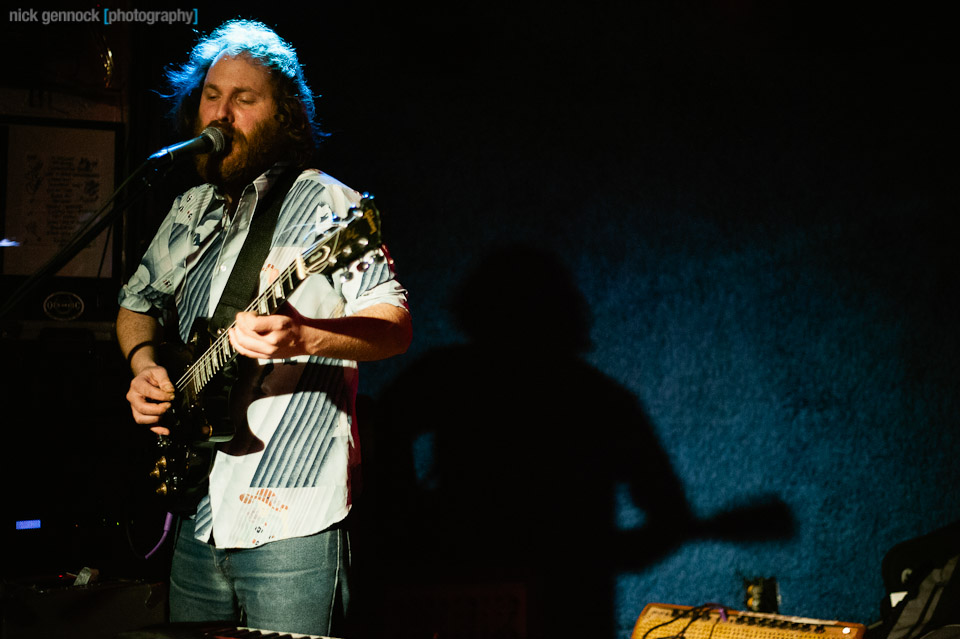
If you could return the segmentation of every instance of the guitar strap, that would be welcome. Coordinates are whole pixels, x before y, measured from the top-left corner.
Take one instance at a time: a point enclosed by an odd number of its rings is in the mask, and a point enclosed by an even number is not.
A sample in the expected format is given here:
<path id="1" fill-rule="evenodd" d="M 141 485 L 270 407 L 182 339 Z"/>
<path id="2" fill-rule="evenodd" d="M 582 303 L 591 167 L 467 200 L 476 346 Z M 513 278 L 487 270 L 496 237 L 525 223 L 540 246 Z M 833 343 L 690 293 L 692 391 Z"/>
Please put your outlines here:
<path id="1" fill-rule="evenodd" d="M 215 310 L 208 324 L 213 335 L 232 324 L 238 312 L 245 310 L 258 293 L 259 275 L 270 249 L 275 228 L 283 202 L 293 183 L 299 175 L 299 171 L 291 168 L 280 175 L 265 196 L 254 215 L 246 238 Z"/>

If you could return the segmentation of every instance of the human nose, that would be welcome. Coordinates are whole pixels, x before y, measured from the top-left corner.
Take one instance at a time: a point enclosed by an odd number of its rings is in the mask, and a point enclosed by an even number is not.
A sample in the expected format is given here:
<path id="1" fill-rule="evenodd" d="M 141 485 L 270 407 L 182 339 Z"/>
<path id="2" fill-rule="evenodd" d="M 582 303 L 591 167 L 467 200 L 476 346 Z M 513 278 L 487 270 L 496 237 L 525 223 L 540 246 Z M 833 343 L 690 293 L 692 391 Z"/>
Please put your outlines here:
<path id="1" fill-rule="evenodd" d="M 233 110 L 228 100 L 220 100 L 216 102 L 214 111 L 212 114 L 214 121 L 232 124 L 234 119 L 234 115 Z"/>

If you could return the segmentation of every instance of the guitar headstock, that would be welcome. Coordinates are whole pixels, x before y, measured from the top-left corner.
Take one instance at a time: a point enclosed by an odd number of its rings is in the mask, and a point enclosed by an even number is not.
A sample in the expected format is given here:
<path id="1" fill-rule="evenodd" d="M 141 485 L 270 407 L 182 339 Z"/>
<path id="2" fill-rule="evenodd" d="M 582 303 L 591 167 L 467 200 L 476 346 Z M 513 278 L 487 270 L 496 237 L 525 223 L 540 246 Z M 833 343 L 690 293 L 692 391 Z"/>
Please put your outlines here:
<path id="1" fill-rule="evenodd" d="M 350 208 L 346 216 L 342 218 L 333 214 L 331 227 L 301 256 L 300 265 L 305 274 L 317 274 L 344 267 L 358 261 L 357 268 L 362 271 L 369 267 L 374 259 L 382 259 L 380 223 L 380 216 L 371 195 L 366 194 L 356 206 Z"/>

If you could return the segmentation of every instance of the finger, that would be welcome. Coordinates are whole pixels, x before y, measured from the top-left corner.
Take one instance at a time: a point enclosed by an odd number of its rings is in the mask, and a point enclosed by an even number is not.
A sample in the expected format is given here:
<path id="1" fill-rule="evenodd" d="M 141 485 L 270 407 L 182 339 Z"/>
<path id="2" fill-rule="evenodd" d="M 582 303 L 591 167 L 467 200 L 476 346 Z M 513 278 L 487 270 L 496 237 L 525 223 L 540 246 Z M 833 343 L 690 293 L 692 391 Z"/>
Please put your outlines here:
<path id="1" fill-rule="evenodd" d="M 129 394 L 128 400 L 135 419 L 136 423 L 147 424 L 157 423 L 163 414 L 170 410 L 171 406 L 170 402 L 165 402 L 159 403 L 147 401 L 134 394 Z"/>
<path id="2" fill-rule="evenodd" d="M 158 366 L 150 368 L 146 371 L 152 380 L 153 384 L 163 392 L 168 393 L 172 396 L 175 392 L 175 387 L 171 381 L 165 368 Z"/>
<path id="3" fill-rule="evenodd" d="M 255 334 L 244 333 L 239 327 L 234 327 L 229 330 L 228 334 L 232 347 L 240 354 L 252 358 L 269 359 L 272 353 L 272 348 Z"/>
<path id="4" fill-rule="evenodd" d="M 158 424 L 161 419 L 161 415 L 154 415 L 143 412 L 136 407 L 131 405 L 133 417 L 135 422 L 142 425 L 149 425 Z"/>
<path id="5" fill-rule="evenodd" d="M 146 401 L 132 404 L 133 408 L 142 415 L 148 417 L 154 417 L 158 418 L 167 412 L 171 407 L 171 403 L 167 402 L 161 402 L 159 403 Z"/>
<path id="6" fill-rule="evenodd" d="M 163 379 L 158 381 L 158 389 L 162 392 L 168 394 L 170 399 L 174 396 L 176 391 L 175 387 L 168 377 Z"/>
<path id="7" fill-rule="evenodd" d="M 258 316 L 251 313 L 239 313 L 235 324 L 228 330 L 228 334 L 235 346 L 241 354 L 247 355 L 252 346 L 259 337 L 260 324 Z"/>
<path id="8" fill-rule="evenodd" d="M 130 389 L 143 397 L 158 401 L 171 401 L 175 396 L 175 387 L 170 381 L 165 368 L 154 366 L 145 369 L 131 381 Z"/>
<path id="9" fill-rule="evenodd" d="M 270 324 L 269 316 L 264 316 L 249 312 L 239 312 L 236 317 L 235 325 L 241 332 L 250 333 L 260 333 L 272 331 Z"/>
<path id="10" fill-rule="evenodd" d="M 236 314 L 234 323 L 234 327 L 239 327 L 244 329 L 248 328 L 251 322 L 253 317 L 256 317 L 253 313 L 245 311 L 241 311 Z"/>
<path id="11" fill-rule="evenodd" d="M 267 336 L 272 333 L 281 332 L 289 329 L 293 323 L 292 318 L 286 314 L 258 315 L 247 312 L 238 314 L 236 324 L 237 328 L 244 332 L 261 336 Z"/>
<path id="12" fill-rule="evenodd" d="M 131 392 L 135 394 L 140 398 L 151 400 L 158 402 L 168 402 L 174 398 L 175 394 L 173 385 L 167 380 L 164 388 L 159 387 L 148 380 L 141 378 L 135 378 L 131 384 Z"/>

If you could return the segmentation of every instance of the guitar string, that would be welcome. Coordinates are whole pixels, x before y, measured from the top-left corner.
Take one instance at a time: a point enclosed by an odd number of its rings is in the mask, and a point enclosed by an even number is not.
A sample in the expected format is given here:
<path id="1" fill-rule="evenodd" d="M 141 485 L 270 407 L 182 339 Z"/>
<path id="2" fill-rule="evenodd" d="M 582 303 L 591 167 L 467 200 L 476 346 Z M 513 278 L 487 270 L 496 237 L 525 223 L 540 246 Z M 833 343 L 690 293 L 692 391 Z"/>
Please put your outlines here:
<path id="1" fill-rule="evenodd" d="M 232 358 L 236 353 L 230 345 L 228 331 L 235 326 L 237 322 L 233 322 L 230 326 L 219 333 L 212 344 L 196 362 L 189 366 L 178 382 L 177 386 L 182 392 L 190 381 L 195 381 L 194 387 L 199 389 L 214 375 L 218 372 L 219 367 L 213 359 L 215 354 L 222 352 L 226 358 L 224 362 Z M 277 290 L 272 284 L 244 309 L 248 312 L 256 312 L 268 298 L 273 297 L 276 303 L 280 299 L 273 294 Z M 297 270 L 297 262 L 296 260 L 283 271 L 276 281 L 280 281 L 285 278 L 291 282 L 291 291 L 294 287 L 293 277 Z M 209 375 L 201 385 L 202 373 L 209 365 Z"/>
<path id="2" fill-rule="evenodd" d="M 303 280 L 298 274 L 299 267 L 303 265 L 306 273 L 304 256 L 312 254 L 327 246 L 340 236 L 347 227 L 342 227 L 335 233 L 325 238 L 316 244 L 303 255 L 298 256 L 277 278 L 269 287 L 246 307 L 245 311 L 256 312 L 261 309 L 261 304 L 273 295 L 275 303 L 293 292 Z M 235 322 L 219 334 L 211 345 L 197 361 L 190 365 L 178 381 L 177 386 L 178 390 L 182 391 L 186 389 L 188 383 L 194 381 L 194 388 L 198 390 L 219 371 L 219 367 L 212 360 L 214 354 L 223 351 L 227 361 L 233 357 L 236 353 L 229 344 L 229 328 L 235 327 Z M 321 273 L 332 264 L 326 263 L 333 251 L 329 251 L 324 259 L 325 266 L 315 272 Z M 277 290 L 275 283 L 280 283 L 281 298 L 272 294 Z M 204 380 L 201 369 L 206 369 L 209 365 L 209 375 Z M 289 282 L 290 288 L 289 292 L 283 289 L 284 281 Z"/>

